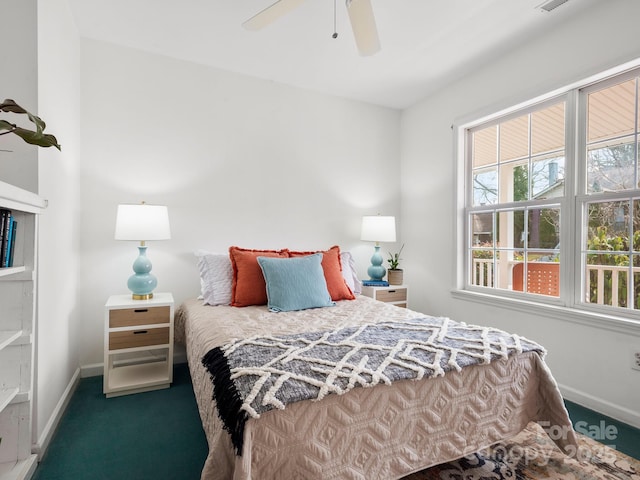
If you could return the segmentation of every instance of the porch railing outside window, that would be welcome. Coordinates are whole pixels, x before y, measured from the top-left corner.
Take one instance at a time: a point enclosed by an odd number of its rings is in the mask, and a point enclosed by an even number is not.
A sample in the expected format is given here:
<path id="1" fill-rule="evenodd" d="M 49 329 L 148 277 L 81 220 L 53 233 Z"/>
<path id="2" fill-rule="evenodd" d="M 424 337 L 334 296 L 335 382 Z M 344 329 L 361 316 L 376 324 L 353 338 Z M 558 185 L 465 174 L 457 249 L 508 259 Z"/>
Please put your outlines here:
<path id="1" fill-rule="evenodd" d="M 585 302 L 616 307 L 626 306 L 632 299 L 628 299 L 628 290 L 629 279 L 634 276 L 636 286 L 640 277 L 640 267 L 632 267 L 600 265 L 591 265 L 587 264 L 586 269 Z M 474 259 L 472 269 L 474 273 L 475 285 L 495 288 L 494 261 L 486 259 Z M 528 290 L 528 293 L 536 293 L 544 295 L 554 296 L 551 280 L 546 292 Z M 517 288 L 511 283 L 506 288 L 510 290 L 522 291 L 522 288 Z M 520 263 L 512 266 L 512 272 L 516 265 L 525 265 Z M 534 265 L 544 265 L 543 263 Z M 559 264 L 549 264 L 557 266 Z"/>

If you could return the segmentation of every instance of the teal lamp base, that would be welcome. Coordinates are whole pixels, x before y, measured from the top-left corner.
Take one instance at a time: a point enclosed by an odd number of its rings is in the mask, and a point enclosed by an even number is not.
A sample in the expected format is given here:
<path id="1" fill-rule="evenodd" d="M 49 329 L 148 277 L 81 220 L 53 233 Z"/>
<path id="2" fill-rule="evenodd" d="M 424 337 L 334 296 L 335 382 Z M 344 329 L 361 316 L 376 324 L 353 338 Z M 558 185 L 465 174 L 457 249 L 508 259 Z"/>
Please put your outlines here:
<path id="1" fill-rule="evenodd" d="M 380 253 L 380 246 L 376 244 L 374 253 L 371 259 L 371 264 L 368 268 L 367 272 L 370 277 L 370 280 L 375 281 L 381 281 L 386 273 L 386 269 L 382 265 L 383 261 L 383 257 Z"/>
<path id="2" fill-rule="evenodd" d="M 135 273 L 128 280 L 127 285 L 132 293 L 132 298 L 135 300 L 145 300 L 153 298 L 153 291 L 157 285 L 157 280 L 155 276 L 150 273 L 152 265 L 146 256 L 146 246 L 142 245 L 138 247 L 139 251 L 139 255 L 133 263 L 133 269 Z"/>

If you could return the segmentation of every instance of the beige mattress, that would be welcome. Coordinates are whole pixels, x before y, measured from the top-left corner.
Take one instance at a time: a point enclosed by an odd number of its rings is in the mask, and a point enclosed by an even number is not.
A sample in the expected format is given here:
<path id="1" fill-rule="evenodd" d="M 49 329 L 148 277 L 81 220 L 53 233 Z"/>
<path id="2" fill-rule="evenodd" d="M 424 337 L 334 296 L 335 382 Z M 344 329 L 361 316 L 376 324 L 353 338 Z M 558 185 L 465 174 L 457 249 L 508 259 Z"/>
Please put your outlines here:
<path id="1" fill-rule="evenodd" d="M 420 313 L 360 296 L 355 301 L 340 301 L 335 307 L 292 312 L 270 313 L 265 306 L 243 307 L 205 306 L 197 299 L 188 300 L 178 309 L 176 320 L 176 339 L 185 344 L 197 402 L 209 446 L 209 454 L 202 472 L 202 480 L 227 479 L 368 479 L 396 479 L 436 464 L 455 459 L 517 434 L 532 420 L 553 427 L 553 431 L 567 431 L 566 435 L 553 435 L 560 448 L 575 444 L 575 437 L 557 386 L 544 362 L 536 352 L 528 352 L 488 364 L 464 368 L 460 373 L 450 372 L 443 377 L 415 381 L 409 380 L 368 388 L 356 388 L 343 395 L 330 395 L 320 401 L 304 401 L 289 405 L 285 409 L 266 412 L 257 419 L 249 419 L 246 425 L 243 456 L 235 456 L 229 434 L 223 430 L 212 396 L 212 382 L 200 359 L 210 350 L 232 339 L 267 333 L 283 334 L 326 330 L 355 324 L 415 318 Z"/>

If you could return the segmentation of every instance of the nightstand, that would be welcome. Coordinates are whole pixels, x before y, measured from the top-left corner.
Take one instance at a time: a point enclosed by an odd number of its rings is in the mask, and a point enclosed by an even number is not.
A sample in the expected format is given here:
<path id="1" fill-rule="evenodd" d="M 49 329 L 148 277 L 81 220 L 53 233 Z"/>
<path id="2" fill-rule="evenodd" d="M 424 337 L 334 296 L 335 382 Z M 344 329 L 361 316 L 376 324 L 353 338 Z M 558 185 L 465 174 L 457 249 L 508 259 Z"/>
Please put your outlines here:
<path id="1" fill-rule="evenodd" d="M 391 285 L 382 287 L 374 286 L 362 286 L 362 294 L 376 300 L 395 305 L 399 307 L 407 308 L 407 299 L 408 287 L 405 285 Z"/>
<path id="2" fill-rule="evenodd" d="M 148 300 L 133 300 L 130 294 L 110 296 L 105 305 L 104 364 L 104 375 L 103 392 L 109 397 L 155 390 L 169 387 L 173 378 L 174 299 L 171 293 L 154 293 L 153 298 Z"/>

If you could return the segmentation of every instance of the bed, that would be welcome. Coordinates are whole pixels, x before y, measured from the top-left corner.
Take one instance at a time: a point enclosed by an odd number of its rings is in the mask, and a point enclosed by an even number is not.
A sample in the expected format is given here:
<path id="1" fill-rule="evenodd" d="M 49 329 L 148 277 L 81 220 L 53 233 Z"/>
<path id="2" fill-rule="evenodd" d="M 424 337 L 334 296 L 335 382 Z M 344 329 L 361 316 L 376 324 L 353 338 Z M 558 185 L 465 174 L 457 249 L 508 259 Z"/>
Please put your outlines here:
<path id="1" fill-rule="evenodd" d="M 464 456 L 517 434 L 530 422 L 537 422 L 555 432 L 551 437 L 561 449 L 569 450 L 576 445 L 569 418 L 556 384 L 540 352 L 530 351 L 509 355 L 504 358 L 447 372 L 443 375 L 419 380 L 398 380 L 389 385 L 382 383 L 372 388 L 354 388 L 340 395 L 330 394 L 319 401 L 303 400 L 261 413 L 259 418 L 249 418 L 244 426 L 242 450 L 239 454 L 219 415 L 213 396 L 212 377 L 202 361 L 211 350 L 239 339 L 267 336 L 288 336 L 305 332 L 322 332 L 362 325 L 373 325 L 386 322 L 405 322 L 424 317 L 421 313 L 373 300 L 361 295 L 352 300 L 340 300 L 325 308 L 273 312 L 265 305 L 253 305 L 240 308 L 228 305 L 204 305 L 202 299 L 188 299 L 176 312 L 176 340 L 185 344 L 196 399 L 209 446 L 209 453 L 202 472 L 202 480 L 229 479 L 398 479 L 427 467 Z"/>

